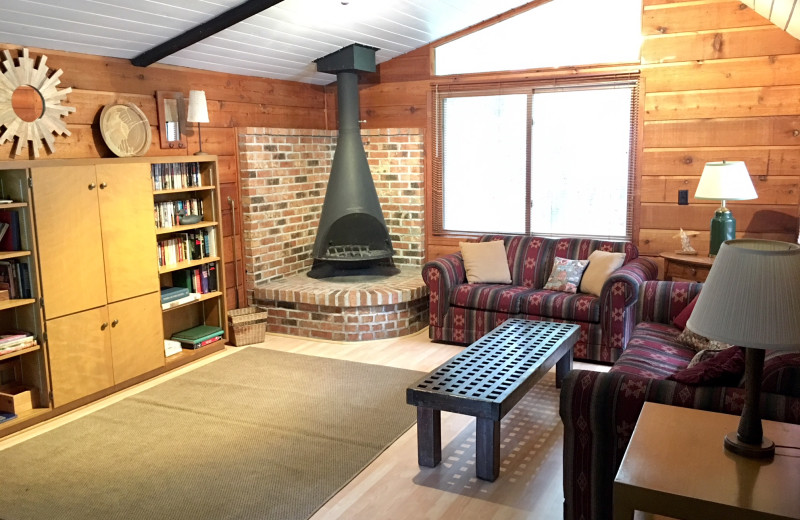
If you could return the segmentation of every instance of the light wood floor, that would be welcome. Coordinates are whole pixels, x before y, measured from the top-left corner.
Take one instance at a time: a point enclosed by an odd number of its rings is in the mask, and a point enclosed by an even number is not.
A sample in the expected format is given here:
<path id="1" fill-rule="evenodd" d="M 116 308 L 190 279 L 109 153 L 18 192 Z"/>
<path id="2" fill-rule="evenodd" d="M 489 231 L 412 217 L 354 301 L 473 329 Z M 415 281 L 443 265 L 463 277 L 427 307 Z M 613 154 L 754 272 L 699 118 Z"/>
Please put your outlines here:
<path id="1" fill-rule="evenodd" d="M 557 390 L 548 388 L 549 424 L 537 424 L 537 419 L 524 411 L 514 416 L 517 408 L 541 406 L 539 402 L 527 404 L 525 398 L 510 414 L 510 428 L 504 423 L 503 435 L 509 429 L 509 438 L 501 453 L 504 458 L 500 476 L 493 484 L 476 479 L 474 469 L 474 418 L 456 414 L 442 413 L 442 434 L 443 462 L 435 468 L 420 468 L 417 463 L 415 426 L 403 435 L 352 481 L 330 500 L 313 516 L 311 520 L 346 519 L 483 519 L 522 519 L 553 520 L 562 519 L 562 427 L 552 409 Z M 395 367 L 428 372 L 461 351 L 460 347 L 431 343 L 424 330 L 415 335 L 397 339 L 354 343 L 326 342 L 279 335 L 268 335 L 265 342 L 256 347 Z M 17 434 L 0 440 L 0 450 L 85 415 L 135 393 L 233 352 L 237 348 L 231 347 L 224 351 Z M 595 365 L 575 363 L 582 368 L 606 369 Z"/>

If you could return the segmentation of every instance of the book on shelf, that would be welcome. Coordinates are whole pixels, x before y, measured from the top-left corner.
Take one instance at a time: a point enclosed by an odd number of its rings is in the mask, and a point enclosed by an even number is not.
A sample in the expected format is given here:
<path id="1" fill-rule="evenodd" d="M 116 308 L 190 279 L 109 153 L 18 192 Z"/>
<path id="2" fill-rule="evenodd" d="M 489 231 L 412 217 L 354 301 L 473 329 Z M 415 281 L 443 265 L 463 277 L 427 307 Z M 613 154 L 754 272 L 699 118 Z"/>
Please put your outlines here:
<path id="1" fill-rule="evenodd" d="M 2 241 L 6 234 L 8 229 L 10 227 L 8 223 L 4 222 L 0 222 L 0 243 L 2 243 Z"/>
<path id="2" fill-rule="evenodd" d="M 185 343 L 190 343 L 194 344 L 220 336 L 224 333 L 223 329 L 217 326 L 209 325 L 201 325 L 177 332 L 172 335 L 172 339 Z"/>
<path id="3" fill-rule="evenodd" d="M 189 296 L 190 292 L 186 287 L 162 287 L 160 292 L 161 300 L 161 304 L 167 303 Z"/>
<path id="4" fill-rule="evenodd" d="M 197 293 L 190 293 L 185 296 L 168 302 L 162 303 L 162 310 L 164 310 L 186 304 L 197 300 L 202 296 Z"/>
<path id="5" fill-rule="evenodd" d="M 21 242 L 19 217 L 19 213 L 14 210 L 4 210 L 0 212 L 0 221 L 8 225 L 8 227 L 0 242 L 0 250 L 7 251 L 18 251 L 22 249 Z"/>
<path id="6" fill-rule="evenodd" d="M 208 288 L 209 292 L 214 292 L 218 290 L 217 273 L 217 266 L 216 262 L 211 262 L 206 265 L 208 272 Z"/>
<path id="7" fill-rule="evenodd" d="M 13 259 L 6 261 L 0 261 L 0 290 L 9 290 L 9 299 L 32 298 L 32 292 L 30 274 L 27 262 L 21 262 Z"/>
<path id="8" fill-rule="evenodd" d="M 0 346 L 0 356 L 17 351 L 26 349 L 38 344 L 34 337 L 30 337 L 32 338 L 28 338 L 22 342 L 9 346 Z"/>
<path id="9" fill-rule="evenodd" d="M 0 412 L 0 423 L 1 423 L 18 418 L 17 417 L 16 413 L 5 412 Z"/>
<path id="10" fill-rule="evenodd" d="M 218 334 L 213 336 L 202 341 L 193 343 L 191 342 L 180 342 L 183 349 L 195 350 L 202 347 L 220 340 L 223 334 L 221 332 Z"/>
<path id="11" fill-rule="evenodd" d="M 165 358 L 181 352 L 182 350 L 182 346 L 180 342 L 173 340 L 169 339 L 165 339 L 164 342 L 165 354 Z"/>
<path id="12" fill-rule="evenodd" d="M 200 173 L 200 166 L 199 162 L 191 162 L 189 163 L 164 163 L 152 164 L 151 169 L 151 177 L 154 190 L 178 189 L 196 187 L 202 186 L 202 177 Z"/>

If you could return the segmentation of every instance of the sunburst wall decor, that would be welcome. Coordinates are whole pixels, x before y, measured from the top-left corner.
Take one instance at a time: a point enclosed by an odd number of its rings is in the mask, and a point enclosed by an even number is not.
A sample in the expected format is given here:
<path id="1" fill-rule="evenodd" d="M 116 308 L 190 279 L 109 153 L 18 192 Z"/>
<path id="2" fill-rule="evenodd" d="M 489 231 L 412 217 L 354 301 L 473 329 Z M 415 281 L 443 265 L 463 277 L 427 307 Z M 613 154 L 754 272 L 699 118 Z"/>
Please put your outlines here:
<path id="1" fill-rule="evenodd" d="M 22 49 L 21 54 L 15 62 L 8 50 L 2 51 L 6 59 L 1 62 L 0 73 L 0 125 L 3 129 L 0 135 L 0 145 L 17 137 L 14 153 L 19 155 L 30 145 L 35 157 L 39 157 L 39 150 L 44 140 L 50 153 L 55 151 L 54 134 L 71 135 L 62 118 L 75 111 L 74 107 L 61 106 L 61 102 L 71 90 L 71 86 L 60 90 L 55 87 L 60 84 L 61 69 L 49 74 L 49 69 L 45 64 L 47 57 L 41 54 L 37 67 L 29 56 L 28 49 Z M 42 113 L 36 120 L 28 121 L 21 119 L 12 106 L 12 96 L 17 89 L 24 86 L 30 86 L 37 90 L 43 101 Z"/>

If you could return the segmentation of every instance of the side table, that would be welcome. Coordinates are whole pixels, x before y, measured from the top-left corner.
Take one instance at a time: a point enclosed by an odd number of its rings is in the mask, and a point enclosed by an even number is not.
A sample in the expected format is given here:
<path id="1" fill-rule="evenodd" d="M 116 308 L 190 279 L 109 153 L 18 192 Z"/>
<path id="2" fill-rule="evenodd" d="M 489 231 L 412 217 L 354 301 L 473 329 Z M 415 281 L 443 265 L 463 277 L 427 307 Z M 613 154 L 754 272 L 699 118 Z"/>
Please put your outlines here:
<path id="1" fill-rule="evenodd" d="M 658 255 L 664 259 L 665 264 L 664 273 L 664 280 L 669 281 L 677 279 L 701 282 L 705 282 L 715 258 L 697 255 L 684 255 L 676 253 L 664 252 Z"/>
<path id="2" fill-rule="evenodd" d="M 800 480 L 800 459 L 798 450 L 778 447 L 773 460 L 750 459 L 730 453 L 723 448 L 723 437 L 738 428 L 739 416 L 646 402 L 641 412 L 614 483 L 614 520 L 631 520 L 636 510 L 687 520 L 720 520 L 742 518 L 753 520 L 800 519 L 800 494 L 797 487 Z M 763 422 L 764 434 L 778 445 L 800 446 L 800 425 L 768 421 Z"/>

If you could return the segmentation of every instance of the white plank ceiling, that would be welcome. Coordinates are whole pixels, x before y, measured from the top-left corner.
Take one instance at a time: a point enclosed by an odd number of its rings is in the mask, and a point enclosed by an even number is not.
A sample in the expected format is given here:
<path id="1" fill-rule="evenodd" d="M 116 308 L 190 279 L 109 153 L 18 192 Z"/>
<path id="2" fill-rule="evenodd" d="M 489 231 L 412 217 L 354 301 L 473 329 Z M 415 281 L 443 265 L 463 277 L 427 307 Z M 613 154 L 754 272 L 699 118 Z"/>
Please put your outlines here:
<path id="1" fill-rule="evenodd" d="M 315 84 L 329 84 L 335 79 L 333 75 L 317 72 L 313 61 L 352 43 L 359 43 L 379 48 L 375 58 L 380 63 L 526 3 L 531 0 L 285 0 L 273 7 L 163 59 L 159 63 L 244 75 L 296 81 Z M 242 0 L 0 0 L 0 43 L 130 59 L 240 4 Z"/>

